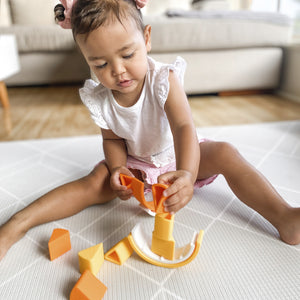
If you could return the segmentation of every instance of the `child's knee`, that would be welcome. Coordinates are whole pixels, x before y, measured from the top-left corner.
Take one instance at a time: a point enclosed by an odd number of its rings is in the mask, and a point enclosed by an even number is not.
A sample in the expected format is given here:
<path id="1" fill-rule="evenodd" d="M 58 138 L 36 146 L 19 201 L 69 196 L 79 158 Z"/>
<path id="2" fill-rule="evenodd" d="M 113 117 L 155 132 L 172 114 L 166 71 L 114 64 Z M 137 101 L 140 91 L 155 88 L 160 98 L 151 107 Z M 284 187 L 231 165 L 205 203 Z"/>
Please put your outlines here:
<path id="1" fill-rule="evenodd" d="M 102 163 L 98 165 L 84 178 L 87 188 L 91 193 L 98 198 L 99 196 L 99 200 L 101 203 L 104 199 L 102 198 L 111 194 L 110 181 L 110 174 L 105 164 L 103 163 Z"/>
<path id="2" fill-rule="evenodd" d="M 224 167 L 229 166 L 236 161 L 237 158 L 241 156 L 240 155 L 237 149 L 231 144 L 227 142 L 217 142 L 217 155 L 216 160 L 218 160 L 221 166 Z"/>

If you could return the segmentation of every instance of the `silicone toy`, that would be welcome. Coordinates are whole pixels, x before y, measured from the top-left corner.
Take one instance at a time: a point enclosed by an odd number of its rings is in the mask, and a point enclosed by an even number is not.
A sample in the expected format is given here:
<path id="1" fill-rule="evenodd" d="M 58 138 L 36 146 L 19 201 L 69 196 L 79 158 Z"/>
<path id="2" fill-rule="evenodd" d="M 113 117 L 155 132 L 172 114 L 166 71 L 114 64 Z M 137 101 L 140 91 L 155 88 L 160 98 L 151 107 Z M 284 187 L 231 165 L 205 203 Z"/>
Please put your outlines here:
<path id="1" fill-rule="evenodd" d="M 107 290 L 107 287 L 99 280 L 88 270 L 86 270 L 81 276 L 73 288 L 70 295 L 70 300 L 98 300 L 103 298 Z"/>
<path id="2" fill-rule="evenodd" d="M 116 264 L 123 265 L 124 262 L 132 255 L 133 251 L 133 250 L 129 242 L 127 237 L 124 238 L 124 239 L 119 242 L 114 246 L 107 252 L 105 254 L 104 258 L 109 261 L 110 261 Z"/>
<path id="3" fill-rule="evenodd" d="M 128 237 L 131 246 L 138 255 L 143 259 L 149 263 L 162 267 L 169 268 L 175 268 L 183 266 L 191 262 L 197 255 L 200 249 L 203 237 L 203 229 L 199 233 L 195 232 L 190 243 L 180 248 L 175 248 L 174 260 L 169 260 L 162 257 L 156 254 L 151 251 L 151 237 L 147 235 L 142 227 L 142 223 L 138 223 L 132 230 L 130 235 Z"/>
<path id="4" fill-rule="evenodd" d="M 78 253 L 80 274 L 81 273 L 82 274 L 85 270 L 89 270 L 90 271 L 95 275 L 98 273 L 104 261 L 104 257 L 103 244 L 101 243 L 86 249 L 82 250 Z"/>
<path id="5" fill-rule="evenodd" d="M 174 215 L 170 216 L 167 214 L 156 214 L 155 218 L 155 222 L 154 229 L 152 236 L 152 240 L 151 251 L 156 254 L 169 260 L 174 260 L 175 254 L 175 241 L 172 234 L 174 225 Z"/>
<path id="6" fill-rule="evenodd" d="M 153 201 L 146 201 L 144 195 L 144 183 L 136 178 L 122 174 L 120 174 L 120 178 L 122 185 L 126 186 L 127 188 L 132 190 L 133 192 L 134 197 L 140 202 L 141 206 L 155 213 L 167 213 L 164 209 L 163 203 L 167 198 L 162 195 L 164 190 L 168 188 L 168 185 L 162 184 L 156 184 L 152 185 L 152 187 Z"/>
<path id="7" fill-rule="evenodd" d="M 71 244 L 69 231 L 64 229 L 60 229 L 58 228 L 53 230 L 52 234 L 48 243 L 48 246 L 50 258 L 51 261 L 57 258 L 65 253 L 71 249 Z"/>
<path id="8" fill-rule="evenodd" d="M 161 184 L 156 184 L 152 185 L 153 201 L 149 202 L 145 200 L 144 193 L 144 183 L 133 177 L 122 174 L 120 175 L 121 184 L 133 190 L 133 194 L 143 207 L 155 213 L 155 224 L 152 239 L 145 232 L 140 222 L 133 229 L 129 235 L 128 240 L 132 248 L 141 258 L 150 263 L 159 266 L 169 268 L 176 268 L 187 264 L 195 258 L 199 252 L 203 237 L 203 233 L 202 229 L 199 233 L 195 232 L 190 243 L 180 248 L 175 248 L 175 241 L 172 235 L 174 220 L 174 216 L 164 211 L 163 202 L 167 199 L 163 195 L 163 191 L 169 186 Z"/>

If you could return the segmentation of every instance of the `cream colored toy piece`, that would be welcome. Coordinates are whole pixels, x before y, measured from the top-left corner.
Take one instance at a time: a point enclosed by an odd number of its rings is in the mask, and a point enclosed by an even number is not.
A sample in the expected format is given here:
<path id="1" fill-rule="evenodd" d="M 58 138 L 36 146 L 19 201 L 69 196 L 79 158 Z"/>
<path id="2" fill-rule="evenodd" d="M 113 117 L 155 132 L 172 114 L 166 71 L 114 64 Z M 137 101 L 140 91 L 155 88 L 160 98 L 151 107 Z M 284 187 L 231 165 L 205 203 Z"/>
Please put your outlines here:
<path id="1" fill-rule="evenodd" d="M 104 261 L 104 257 L 103 244 L 101 243 L 96 245 L 80 251 L 78 254 L 79 264 L 80 273 L 83 274 L 84 271 L 87 270 L 91 271 L 95 276 L 99 271 Z"/>
<path id="2" fill-rule="evenodd" d="M 204 232 L 202 229 L 199 233 L 195 232 L 192 238 L 191 242 L 183 247 L 175 249 L 175 255 L 174 260 L 169 260 L 162 257 L 156 254 L 151 251 L 151 237 L 145 233 L 141 223 L 138 223 L 133 229 L 128 237 L 131 246 L 136 253 L 143 259 L 149 263 L 162 267 L 169 268 L 175 268 L 183 266 L 191 262 L 197 255 L 200 249 L 203 237 Z"/>
<path id="3" fill-rule="evenodd" d="M 128 240 L 128 237 L 125 237 L 124 239 L 119 242 L 114 246 L 107 252 L 105 253 L 104 258 L 107 260 L 120 265 L 124 265 L 122 264 L 132 255 L 133 251 L 133 250 Z"/>
<path id="4" fill-rule="evenodd" d="M 174 215 L 170 215 L 165 213 L 157 214 L 156 213 L 155 220 L 154 230 L 152 234 L 152 240 L 151 251 L 156 254 L 169 260 L 174 260 L 175 254 L 175 241 L 172 234 L 173 234 L 174 220 Z"/>

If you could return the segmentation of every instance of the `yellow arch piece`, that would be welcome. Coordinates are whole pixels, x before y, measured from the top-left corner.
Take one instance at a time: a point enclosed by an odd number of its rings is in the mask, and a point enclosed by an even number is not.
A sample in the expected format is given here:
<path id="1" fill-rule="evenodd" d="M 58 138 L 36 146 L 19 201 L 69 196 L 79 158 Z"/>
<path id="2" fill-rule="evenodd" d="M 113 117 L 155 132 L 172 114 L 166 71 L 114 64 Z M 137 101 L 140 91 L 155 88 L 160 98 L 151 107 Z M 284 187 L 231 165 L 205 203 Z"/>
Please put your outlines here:
<path id="1" fill-rule="evenodd" d="M 166 259 L 155 254 L 151 251 L 151 238 L 147 237 L 144 232 L 141 226 L 141 222 L 135 226 L 130 234 L 129 233 L 128 240 L 134 251 L 144 260 L 151 264 L 167 268 L 175 268 L 183 266 L 189 263 L 194 260 L 198 253 L 202 242 L 203 238 L 204 231 L 202 230 L 198 233 L 195 232 L 194 236 L 192 239 L 191 243 L 183 247 L 175 249 L 175 260 L 170 260 Z"/>

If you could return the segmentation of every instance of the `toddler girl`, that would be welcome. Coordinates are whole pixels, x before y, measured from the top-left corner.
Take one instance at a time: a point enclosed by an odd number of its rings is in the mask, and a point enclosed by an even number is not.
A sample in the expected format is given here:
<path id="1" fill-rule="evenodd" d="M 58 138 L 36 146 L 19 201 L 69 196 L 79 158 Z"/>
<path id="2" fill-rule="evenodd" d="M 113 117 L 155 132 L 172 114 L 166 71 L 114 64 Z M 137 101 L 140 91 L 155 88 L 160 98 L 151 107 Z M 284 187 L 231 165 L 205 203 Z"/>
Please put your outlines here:
<path id="1" fill-rule="evenodd" d="M 128 200 L 133 193 L 120 184 L 119 173 L 135 176 L 149 185 L 158 182 L 170 185 L 164 193 L 168 198 L 164 204 L 166 210 L 175 213 L 187 204 L 192 198 L 194 185 L 199 186 L 212 182 L 218 174 L 222 174 L 237 197 L 243 202 L 258 212 L 276 227 L 282 240 L 289 244 L 300 244 L 300 208 L 291 208 L 280 196 L 262 174 L 249 164 L 231 144 L 198 139 L 192 120 L 190 109 L 182 84 L 185 62 L 181 57 L 172 64 L 158 63 L 146 55 L 151 50 L 151 27 L 143 25 L 141 14 L 138 8 L 146 1 L 120 0 L 77 0 L 73 7 L 69 7 L 74 1 L 63 1 L 67 9 L 60 6 L 55 9 L 62 26 L 66 28 L 71 26 L 75 40 L 91 69 L 101 84 L 88 80 L 80 91 L 82 100 L 89 110 L 93 119 L 102 131 L 105 160 L 97 164 L 90 174 L 80 179 L 54 189 L 11 217 L 11 219 L 0 227 L 0 260 L 9 248 L 34 226 L 73 215 L 89 206 L 108 202 L 117 196 L 123 200 Z"/>

